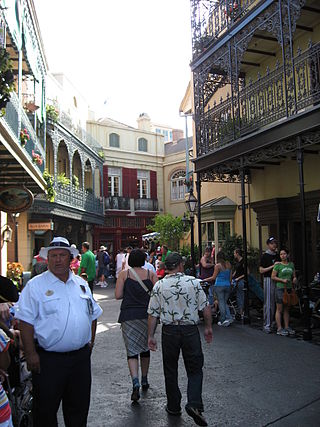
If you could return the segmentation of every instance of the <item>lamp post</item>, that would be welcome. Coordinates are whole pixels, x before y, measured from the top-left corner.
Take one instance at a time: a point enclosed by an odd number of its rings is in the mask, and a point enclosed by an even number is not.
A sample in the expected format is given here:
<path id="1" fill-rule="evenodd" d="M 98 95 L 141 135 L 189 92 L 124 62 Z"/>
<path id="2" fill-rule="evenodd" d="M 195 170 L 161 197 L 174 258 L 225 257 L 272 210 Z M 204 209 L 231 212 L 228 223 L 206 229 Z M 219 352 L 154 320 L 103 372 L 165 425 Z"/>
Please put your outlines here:
<path id="1" fill-rule="evenodd" d="M 188 198 L 185 203 L 189 213 L 190 218 L 191 236 L 191 253 L 192 265 L 193 275 L 196 276 L 195 260 L 194 247 L 194 216 L 197 206 L 197 200 L 193 193 L 193 189 L 191 185 Z"/>
<path id="2" fill-rule="evenodd" d="M 18 262 L 18 218 L 20 214 L 21 213 L 13 213 L 12 215 L 14 222 L 15 241 L 15 247 L 14 245 L 15 251 L 14 250 L 15 255 L 15 262 Z"/>

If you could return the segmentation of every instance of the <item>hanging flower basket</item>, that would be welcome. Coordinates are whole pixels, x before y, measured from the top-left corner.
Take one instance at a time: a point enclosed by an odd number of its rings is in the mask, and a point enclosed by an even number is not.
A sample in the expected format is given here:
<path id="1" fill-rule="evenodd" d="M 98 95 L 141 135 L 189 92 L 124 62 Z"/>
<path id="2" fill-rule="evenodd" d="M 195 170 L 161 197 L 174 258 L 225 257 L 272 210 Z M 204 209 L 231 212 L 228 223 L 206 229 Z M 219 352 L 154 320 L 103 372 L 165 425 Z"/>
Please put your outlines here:
<path id="1" fill-rule="evenodd" d="M 188 189 L 189 190 L 193 185 L 193 179 L 192 175 L 188 178 L 190 179 L 185 179 L 184 184 Z"/>
<path id="2" fill-rule="evenodd" d="M 39 166 L 41 166 L 43 164 L 43 160 L 40 154 L 35 152 L 36 151 L 32 150 L 32 154 L 33 162 Z"/>
<path id="3" fill-rule="evenodd" d="M 28 133 L 27 129 L 24 129 L 20 131 L 20 138 L 21 146 L 24 148 L 28 141 L 29 141 L 30 137 Z"/>

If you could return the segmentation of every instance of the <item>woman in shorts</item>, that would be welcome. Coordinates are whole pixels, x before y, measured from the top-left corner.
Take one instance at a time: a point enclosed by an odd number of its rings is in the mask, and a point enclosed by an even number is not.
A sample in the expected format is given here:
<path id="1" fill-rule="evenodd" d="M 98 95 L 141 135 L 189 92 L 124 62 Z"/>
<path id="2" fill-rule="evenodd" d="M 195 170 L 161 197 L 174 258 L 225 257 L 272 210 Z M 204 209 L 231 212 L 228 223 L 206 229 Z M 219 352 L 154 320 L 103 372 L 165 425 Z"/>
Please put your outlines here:
<path id="1" fill-rule="evenodd" d="M 271 278 L 276 282 L 276 313 L 277 331 L 277 335 L 286 336 L 295 334 L 295 332 L 289 325 L 289 309 L 288 305 L 283 303 L 283 297 L 285 289 L 286 288 L 289 294 L 292 292 L 293 286 L 296 282 L 296 277 L 294 264 L 291 262 L 289 262 L 289 253 L 287 249 L 284 248 L 280 250 L 280 262 L 277 262 L 273 269 Z M 284 329 L 282 326 L 282 313 L 283 311 Z"/>

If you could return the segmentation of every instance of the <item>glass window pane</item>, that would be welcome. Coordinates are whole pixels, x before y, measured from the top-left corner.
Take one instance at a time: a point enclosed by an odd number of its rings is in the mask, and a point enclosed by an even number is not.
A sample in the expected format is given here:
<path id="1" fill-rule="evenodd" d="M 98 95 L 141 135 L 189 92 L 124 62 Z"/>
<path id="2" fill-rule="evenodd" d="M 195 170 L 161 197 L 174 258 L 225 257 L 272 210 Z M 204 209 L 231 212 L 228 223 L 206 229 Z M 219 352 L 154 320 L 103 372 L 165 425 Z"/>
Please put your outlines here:
<path id="1" fill-rule="evenodd" d="M 114 178 L 113 176 L 114 183 L 114 187 L 113 196 L 119 196 L 119 177 L 115 176 Z"/>
<path id="2" fill-rule="evenodd" d="M 218 236 L 219 244 L 224 242 L 227 236 L 230 236 L 230 222 L 218 222 Z"/>
<path id="3" fill-rule="evenodd" d="M 147 140 L 144 138 L 140 138 L 138 141 L 138 150 L 141 151 L 145 152 L 149 151 L 147 149 Z"/>
<path id="4" fill-rule="evenodd" d="M 111 196 L 112 196 L 112 177 L 108 177 L 108 195 Z"/>
<path id="5" fill-rule="evenodd" d="M 110 147 L 119 148 L 120 146 L 119 139 L 119 135 L 114 133 L 112 133 L 111 135 L 110 133 L 109 139 L 109 143 Z"/>
<path id="6" fill-rule="evenodd" d="M 142 198 L 147 198 L 147 182 L 146 180 L 142 180 Z"/>

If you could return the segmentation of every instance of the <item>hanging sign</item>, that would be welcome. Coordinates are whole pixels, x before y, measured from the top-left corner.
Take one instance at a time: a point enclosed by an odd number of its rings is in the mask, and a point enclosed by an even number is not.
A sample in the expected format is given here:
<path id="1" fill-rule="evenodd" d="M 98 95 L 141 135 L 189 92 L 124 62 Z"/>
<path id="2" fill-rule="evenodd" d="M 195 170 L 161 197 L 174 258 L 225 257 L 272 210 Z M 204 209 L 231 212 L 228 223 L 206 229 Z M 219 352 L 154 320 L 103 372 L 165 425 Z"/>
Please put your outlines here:
<path id="1" fill-rule="evenodd" d="M 8 186 L 0 188 L 0 211 L 11 213 L 19 213 L 25 211 L 30 208 L 33 202 L 33 195 L 30 190 L 26 188 L 17 186 Z"/>

